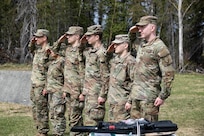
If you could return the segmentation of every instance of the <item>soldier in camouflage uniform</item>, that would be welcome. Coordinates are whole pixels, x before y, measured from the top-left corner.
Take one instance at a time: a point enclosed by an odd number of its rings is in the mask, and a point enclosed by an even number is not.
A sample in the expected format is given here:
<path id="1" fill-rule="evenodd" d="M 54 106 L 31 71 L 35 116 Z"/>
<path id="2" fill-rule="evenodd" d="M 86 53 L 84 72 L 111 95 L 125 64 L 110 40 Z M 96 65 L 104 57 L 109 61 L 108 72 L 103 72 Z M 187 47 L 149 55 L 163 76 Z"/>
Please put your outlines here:
<path id="1" fill-rule="evenodd" d="M 31 77 L 32 87 L 30 94 L 30 98 L 32 102 L 32 106 L 33 118 L 36 124 L 36 129 L 37 127 L 38 132 L 37 136 L 47 136 L 47 134 L 49 130 L 49 126 L 48 121 L 49 121 L 48 112 L 48 101 L 47 90 L 45 89 L 46 81 L 46 76 L 48 68 L 49 60 L 49 55 L 46 50 L 49 47 L 48 40 L 49 31 L 45 29 L 38 29 L 28 46 L 30 50 L 31 53 L 34 53 L 33 65 Z"/>
<path id="2" fill-rule="evenodd" d="M 83 122 L 82 113 L 84 104 L 84 100 L 79 100 L 79 96 L 82 92 L 84 76 L 84 66 L 85 68 L 83 53 L 83 47 L 80 42 L 80 39 L 83 34 L 83 28 L 79 26 L 71 26 L 67 32 L 62 36 L 58 39 L 58 43 L 62 42 L 64 40 L 63 39 L 67 38 L 70 45 L 67 48 L 65 54 L 65 66 L 64 70 L 65 78 L 64 84 L 63 91 L 69 94 L 70 99 L 69 101 L 70 109 L 69 113 L 70 123 L 70 127 L 77 126 L 83 126 Z M 70 132 L 70 136 L 78 136 L 83 135 L 82 133 L 78 132 Z"/>
<path id="3" fill-rule="evenodd" d="M 126 107 L 127 102 L 131 103 L 131 100 L 127 100 L 129 99 L 129 95 L 131 91 L 131 87 L 133 80 L 133 75 L 134 69 L 133 71 L 135 59 L 131 54 L 130 56 L 130 50 L 129 39 L 128 34 L 121 34 L 115 36 L 115 39 L 110 46 L 109 46 L 107 51 L 110 52 L 115 51 L 116 56 L 110 61 L 111 66 L 110 71 L 109 89 L 108 94 L 109 114 L 109 118 L 107 119 L 111 122 L 118 122 L 122 120 L 125 120 L 130 118 L 130 107 Z"/>
<path id="4" fill-rule="evenodd" d="M 53 45 L 52 48 L 48 49 L 52 58 L 53 59 L 49 66 L 47 76 L 47 83 L 46 87 L 48 95 L 49 109 L 50 115 L 50 119 L 53 126 L 53 136 L 61 136 L 64 134 L 66 127 L 65 108 L 66 110 L 65 101 L 65 96 L 66 96 L 62 90 L 62 89 L 64 82 L 64 57 L 62 57 L 59 50 L 53 48 Z"/>
<path id="5" fill-rule="evenodd" d="M 87 32 L 85 34 L 82 38 L 81 41 L 88 41 L 88 42 L 92 47 L 86 52 L 85 57 L 86 55 L 85 71 L 85 75 L 84 86 L 82 94 L 80 96 L 81 99 L 84 99 L 85 96 L 85 107 L 84 112 L 85 110 L 84 119 L 84 125 L 88 125 L 92 126 L 97 125 L 98 121 L 103 121 L 105 114 L 105 103 L 107 95 L 108 90 L 109 72 L 106 57 L 106 50 L 101 42 L 102 36 L 102 29 L 101 25 L 94 25 L 87 28 Z"/>
<path id="6" fill-rule="evenodd" d="M 140 34 L 140 38 L 142 38 L 146 41 L 138 47 L 136 60 L 136 64 L 134 78 L 134 82 L 130 96 L 132 100 L 131 117 L 134 118 L 139 118 L 143 117 L 151 121 L 157 121 L 158 119 L 159 108 L 170 95 L 171 89 L 171 85 L 174 78 L 174 69 L 172 65 L 172 59 L 170 53 L 168 49 L 161 39 L 156 36 L 157 24 L 157 17 L 153 16 L 143 16 L 140 20 L 136 25 L 130 28 L 130 32 L 134 32 L 138 31 Z"/>

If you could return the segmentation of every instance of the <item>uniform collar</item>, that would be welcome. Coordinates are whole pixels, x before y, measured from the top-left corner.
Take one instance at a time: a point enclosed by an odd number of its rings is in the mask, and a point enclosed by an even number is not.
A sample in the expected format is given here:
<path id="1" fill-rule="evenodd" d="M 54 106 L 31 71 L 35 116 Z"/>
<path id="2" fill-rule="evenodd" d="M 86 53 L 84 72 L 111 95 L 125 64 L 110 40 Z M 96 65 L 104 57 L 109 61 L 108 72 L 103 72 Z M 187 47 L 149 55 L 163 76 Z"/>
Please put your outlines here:
<path id="1" fill-rule="evenodd" d="M 93 48 L 91 48 L 90 52 L 96 52 L 102 48 L 103 48 L 103 44 L 100 44 L 102 45 L 96 48 L 91 47 Z"/>
<path id="2" fill-rule="evenodd" d="M 145 42 L 145 40 L 143 45 L 142 43 L 142 47 L 151 46 L 158 38 L 159 40 L 159 37 L 155 37 L 154 39 L 148 42 Z"/>
<path id="3" fill-rule="evenodd" d="M 50 44 L 48 43 L 44 46 L 42 46 L 38 45 L 39 49 L 38 47 L 39 51 L 47 51 L 47 50 L 50 46 Z"/>
<path id="4" fill-rule="evenodd" d="M 71 51 L 77 51 L 80 46 L 80 44 L 78 44 L 79 45 L 72 47 L 74 46 L 69 47 L 71 48 Z"/>
<path id="5" fill-rule="evenodd" d="M 116 63 L 123 63 L 130 54 L 130 52 L 128 52 L 125 56 L 121 58 L 118 54 L 116 57 Z"/>

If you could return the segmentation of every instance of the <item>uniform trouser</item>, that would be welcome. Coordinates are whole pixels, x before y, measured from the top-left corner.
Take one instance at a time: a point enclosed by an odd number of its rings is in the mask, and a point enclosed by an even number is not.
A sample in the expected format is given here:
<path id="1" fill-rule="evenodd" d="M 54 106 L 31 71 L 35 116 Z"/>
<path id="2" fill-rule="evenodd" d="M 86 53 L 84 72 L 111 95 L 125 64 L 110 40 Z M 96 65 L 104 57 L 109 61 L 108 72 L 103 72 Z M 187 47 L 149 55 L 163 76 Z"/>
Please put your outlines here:
<path id="1" fill-rule="evenodd" d="M 79 100 L 77 99 L 71 98 L 70 114 L 70 128 L 74 126 L 83 126 L 83 119 L 82 114 L 84 106 L 84 102 L 79 102 Z M 82 136 L 83 134 L 84 133 L 76 132 L 70 132 L 70 136 Z"/>
<path id="2" fill-rule="evenodd" d="M 140 118 L 144 118 L 150 121 L 158 121 L 158 119 L 159 107 L 154 106 L 154 103 L 153 102 L 149 102 L 138 100 L 133 100 L 132 103 L 131 114 L 131 118 L 136 119 Z"/>
<path id="3" fill-rule="evenodd" d="M 51 123 L 53 127 L 53 134 L 62 135 L 63 135 L 66 129 L 66 119 L 65 117 L 66 103 L 65 99 L 62 98 L 62 92 L 56 92 L 52 93 L 49 93 L 49 103 L 50 117 Z"/>
<path id="4" fill-rule="evenodd" d="M 97 125 L 99 121 L 103 121 L 105 114 L 105 103 L 99 105 L 98 102 L 98 96 L 90 95 L 89 96 L 87 95 L 85 99 L 85 105 L 84 112 L 85 110 L 84 119 L 84 125 L 87 126 L 93 126 Z"/>
<path id="5" fill-rule="evenodd" d="M 116 104 L 115 103 L 113 104 L 109 104 L 109 108 L 108 121 L 113 122 L 118 122 L 122 120 L 126 120 L 130 118 L 130 110 L 126 110 L 125 107 L 125 103 L 127 102 L 122 102 L 121 104 L 121 102 Z"/>
<path id="6" fill-rule="evenodd" d="M 32 102 L 32 108 L 33 118 L 35 122 L 36 127 L 38 131 L 38 133 L 47 133 L 49 130 L 49 118 L 48 101 L 48 95 L 43 96 L 42 93 L 43 87 L 39 87 L 33 86 L 32 87 L 30 94 L 30 98 Z"/>

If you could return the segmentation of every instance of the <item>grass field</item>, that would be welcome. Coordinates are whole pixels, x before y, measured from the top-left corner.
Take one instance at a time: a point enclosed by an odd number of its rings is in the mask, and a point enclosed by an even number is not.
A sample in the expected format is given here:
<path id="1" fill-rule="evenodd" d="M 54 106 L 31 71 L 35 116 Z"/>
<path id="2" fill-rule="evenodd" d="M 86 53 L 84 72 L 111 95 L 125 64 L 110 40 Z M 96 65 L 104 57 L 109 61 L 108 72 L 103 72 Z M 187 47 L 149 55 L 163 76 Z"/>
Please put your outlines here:
<path id="1" fill-rule="evenodd" d="M 176 123 L 177 123 L 179 130 L 178 128 L 177 135 L 180 136 L 204 136 L 204 75 L 190 74 L 177 74 L 175 78 L 175 80 L 173 84 L 172 95 L 167 99 L 165 103 L 162 107 L 160 113 L 160 120 L 165 119 L 169 119 Z"/>
<path id="2" fill-rule="evenodd" d="M 18 64 L 8 63 L 4 63 L 6 64 L 1 64 L 0 66 L 0 70 L 11 70 L 26 71 L 30 71 L 32 69 L 32 65 L 30 64 Z"/>
<path id="3" fill-rule="evenodd" d="M 192 74 L 176 74 L 176 76 L 173 85 L 172 93 L 170 97 L 166 100 L 165 104 L 161 107 L 160 114 L 160 120 L 170 120 L 177 124 L 179 129 L 176 133 L 177 136 L 204 136 L 204 75 Z M 4 103 L 0 103 L 0 136 L 34 136 L 36 132 L 33 122 L 31 112 L 31 108 L 26 106 L 15 104 Z M 68 129 L 65 134 L 68 136 Z M 51 136 L 51 132 L 50 135 Z"/>

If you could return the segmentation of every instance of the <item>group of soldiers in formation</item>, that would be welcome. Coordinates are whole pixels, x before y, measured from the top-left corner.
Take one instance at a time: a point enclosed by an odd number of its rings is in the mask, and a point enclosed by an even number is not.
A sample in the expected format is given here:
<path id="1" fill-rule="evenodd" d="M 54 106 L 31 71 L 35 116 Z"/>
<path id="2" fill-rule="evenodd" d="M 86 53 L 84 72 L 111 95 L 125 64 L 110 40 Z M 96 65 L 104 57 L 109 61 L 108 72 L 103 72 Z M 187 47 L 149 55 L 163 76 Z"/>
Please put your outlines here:
<path id="1" fill-rule="evenodd" d="M 63 136 L 66 129 L 66 124 L 65 111 L 67 110 L 69 114 L 69 124 L 70 128 L 74 126 L 95 126 L 99 121 L 103 121 L 106 111 L 105 103 L 107 102 L 108 112 L 108 121 L 115 122 L 131 118 L 133 119 L 144 118 L 150 121 L 158 121 L 159 108 L 169 96 L 171 91 L 171 85 L 174 78 L 174 69 L 172 66 L 172 59 L 169 51 L 161 39 L 156 35 L 157 27 L 157 17 L 153 16 L 142 16 L 140 21 L 130 28 L 128 34 L 122 34 L 116 35 L 114 40 L 106 49 L 102 43 L 102 38 L 103 30 L 101 25 L 93 25 L 88 27 L 86 33 L 83 32 L 83 28 L 79 26 L 70 26 L 67 32 L 60 37 L 52 46 L 48 44 L 49 35 L 49 31 L 45 29 L 38 29 L 29 43 L 29 50 L 34 53 L 32 73 L 31 77 L 32 85 L 30 96 L 32 103 L 33 118 L 37 129 L 37 136 L 47 136 L 49 131 L 49 119 L 52 125 L 52 132 L 53 136 Z M 137 49 L 137 54 L 134 58 L 130 52 L 131 48 L 130 43 L 130 34 L 139 33 L 139 37 L 135 37 L 141 41 Z M 80 136 L 89 134 L 78 132 L 70 132 L 70 136 Z M 111 60 L 106 56 L 112 54 Z"/>

